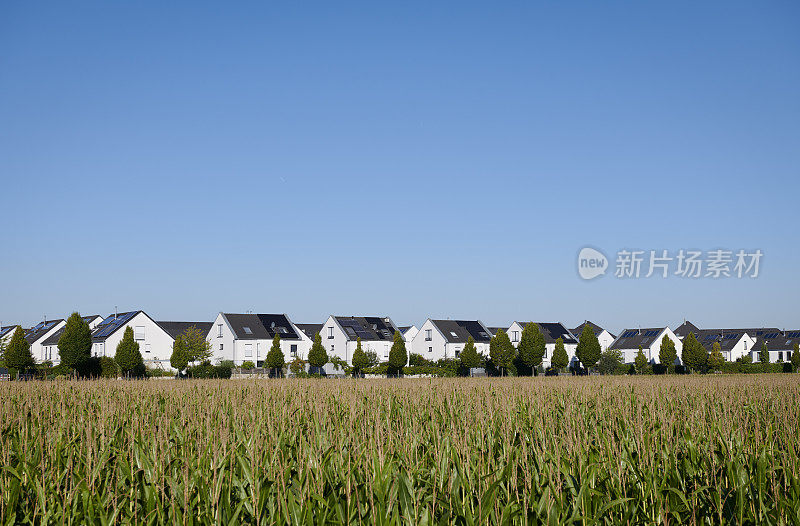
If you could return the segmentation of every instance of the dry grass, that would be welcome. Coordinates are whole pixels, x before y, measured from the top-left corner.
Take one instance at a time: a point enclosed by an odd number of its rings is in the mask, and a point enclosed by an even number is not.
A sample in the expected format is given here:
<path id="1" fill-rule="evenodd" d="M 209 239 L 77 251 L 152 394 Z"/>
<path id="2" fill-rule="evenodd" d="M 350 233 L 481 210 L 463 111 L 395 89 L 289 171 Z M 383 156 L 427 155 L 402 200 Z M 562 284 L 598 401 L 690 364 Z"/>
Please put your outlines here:
<path id="1" fill-rule="evenodd" d="M 27 523 L 369 523 L 595 523 L 800 523 L 800 375 L 750 375 L 738 377 L 651 377 L 403 380 L 115 381 L 8 384 L 0 386 L 0 461 L 0 523 Z"/>

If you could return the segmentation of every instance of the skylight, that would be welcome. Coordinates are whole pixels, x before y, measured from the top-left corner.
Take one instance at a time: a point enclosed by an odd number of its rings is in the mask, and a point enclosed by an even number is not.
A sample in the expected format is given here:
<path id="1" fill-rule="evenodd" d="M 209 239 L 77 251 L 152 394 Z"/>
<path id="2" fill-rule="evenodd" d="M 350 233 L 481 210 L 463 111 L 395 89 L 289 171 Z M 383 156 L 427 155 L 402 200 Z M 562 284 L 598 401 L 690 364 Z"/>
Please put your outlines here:
<path id="1" fill-rule="evenodd" d="M 451 335 L 454 337 L 457 337 L 457 334 L 455 332 L 451 331 Z"/>
<path id="2" fill-rule="evenodd" d="M 250 329 L 251 328 L 246 326 L 242 328 L 246 334 L 252 335 L 252 330 Z"/>

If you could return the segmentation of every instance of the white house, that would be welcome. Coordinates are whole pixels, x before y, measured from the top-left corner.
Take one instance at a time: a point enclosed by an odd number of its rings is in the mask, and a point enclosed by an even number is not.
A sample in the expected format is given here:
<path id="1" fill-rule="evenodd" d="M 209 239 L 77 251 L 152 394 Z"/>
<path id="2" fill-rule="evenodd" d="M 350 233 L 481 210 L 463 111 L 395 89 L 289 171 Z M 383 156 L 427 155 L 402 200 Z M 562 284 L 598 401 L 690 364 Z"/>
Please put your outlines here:
<path id="1" fill-rule="evenodd" d="M 766 344 L 770 362 L 786 362 L 790 361 L 796 345 L 800 342 L 800 331 L 796 330 L 791 330 L 787 331 L 777 331 L 764 334 L 762 338 L 754 345 L 751 354 L 754 363 L 759 361 L 761 352 L 764 344 Z"/>
<path id="2" fill-rule="evenodd" d="M 361 338 L 362 350 L 375 352 L 380 361 L 387 361 L 393 341 L 394 335 L 399 329 L 389 317 L 359 317 L 335 316 L 331 315 L 323 325 L 321 334 L 322 342 L 329 356 L 334 355 L 352 365 L 352 357 L 357 345 L 357 339 Z"/>
<path id="3" fill-rule="evenodd" d="M 51 361 L 54 365 L 58 365 L 60 362 L 60 357 L 57 345 L 60 338 L 63 333 L 66 326 L 66 322 L 61 328 L 54 332 L 47 338 L 41 342 L 42 350 L 42 361 L 47 360 Z M 82 316 L 82 319 L 87 322 L 89 329 L 93 331 L 104 319 L 98 315 L 91 315 L 89 316 Z"/>
<path id="4" fill-rule="evenodd" d="M 473 338 L 478 353 L 489 356 L 489 346 L 492 336 L 489 328 L 484 325 L 480 320 L 437 320 L 427 319 L 407 346 L 409 354 L 417 354 L 428 360 L 434 361 L 445 358 L 452 359 L 458 359 L 469 337 Z"/>
<path id="5" fill-rule="evenodd" d="M 64 319 L 59 319 L 55 320 L 45 320 L 25 332 L 25 338 L 30 345 L 30 350 L 33 357 L 39 361 L 43 361 L 47 359 L 44 354 L 43 342 L 64 326 L 66 323 Z"/>
<path id="6" fill-rule="evenodd" d="M 8 326 L 4 326 L 0 327 L 0 343 L 4 344 L 8 344 L 8 342 L 11 338 L 16 328 L 20 326 L 16 325 L 10 325 Z"/>
<path id="7" fill-rule="evenodd" d="M 313 341 L 317 334 L 321 334 L 322 330 L 323 324 L 319 323 L 320 324 L 312 323 L 310 324 L 306 323 L 296 323 L 295 326 L 309 338 L 313 342 Z"/>
<path id="8" fill-rule="evenodd" d="M 691 333 L 697 335 L 701 329 L 688 320 L 684 320 L 684 321 L 680 326 L 676 328 L 673 332 L 680 340 L 682 340 Z"/>
<path id="9" fill-rule="evenodd" d="M 415 337 L 419 330 L 414 324 L 410 326 L 405 326 L 399 327 L 401 333 L 403 337 L 406 342 L 410 342 Z"/>
<path id="10" fill-rule="evenodd" d="M 661 328 L 651 328 L 629 329 L 624 330 L 621 334 L 609 347 L 612 349 L 619 350 L 622 354 L 624 363 L 633 363 L 640 347 L 649 363 L 653 364 L 660 363 L 660 351 L 663 337 L 666 336 L 674 343 L 678 358 L 677 357 L 674 364 L 681 364 L 680 358 L 682 350 L 682 342 L 669 327 L 663 327 Z"/>
<path id="11" fill-rule="evenodd" d="M 212 345 L 214 360 L 232 360 L 237 367 L 250 360 L 258 367 L 262 367 L 276 335 L 280 335 L 282 349 L 286 363 L 298 358 L 306 359 L 313 340 L 291 322 L 286 314 L 253 314 L 219 313 L 208 332 L 207 339 Z"/>
<path id="12" fill-rule="evenodd" d="M 98 357 L 106 356 L 115 357 L 117 345 L 122 341 L 126 327 L 132 327 L 135 341 L 139 344 L 139 350 L 147 367 L 165 369 L 171 369 L 169 362 L 172 354 L 172 348 L 173 338 L 155 321 L 142 310 L 121 313 L 111 314 L 100 323 L 92 333 L 92 355 Z"/>
<path id="13" fill-rule="evenodd" d="M 587 320 L 587 321 L 571 330 L 572 333 L 576 340 L 579 340 L 585 326 L 589 326 L 597 338 L 601 347 L 601 351 L 606 351 L 616 338 L 616 336 L 609 331 L 592 322 Z"/>
<path id="14" fill-rule="evenodd" d="M 748 334 L 745 330 L 739 329 L 705 329 L 693 333 L 698 341 L 710 353 L 713 349 L 714 343 L 719 343 L 721 352 L 726 361 L 734 361 L 743 356 L 750 354 L 756 346 L 756 340 Z"/>
<path id="15" fill-rule="evenodd" d="M 523 322 L 515 321 L 508 329 L 508 334 L 514 347 L 518 347 L 525 326 L 529 323 L 533 323 L 538 326 L 545 339 L 545 354 L 541 365 L 546 368 L 550 366 L 557 339 L 561 337 L 569 360 L 570 367 L 576 361 L 575 354 L 578 341 L 572 333 L 562 324 L 558 322 Z"/>

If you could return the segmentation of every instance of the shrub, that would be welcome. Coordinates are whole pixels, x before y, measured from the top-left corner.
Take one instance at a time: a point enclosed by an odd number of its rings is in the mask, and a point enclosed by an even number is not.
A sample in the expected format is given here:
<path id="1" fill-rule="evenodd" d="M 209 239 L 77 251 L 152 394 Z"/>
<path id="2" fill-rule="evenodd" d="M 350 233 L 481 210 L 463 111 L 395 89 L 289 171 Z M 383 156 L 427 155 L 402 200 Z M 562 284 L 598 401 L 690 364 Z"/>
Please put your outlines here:
<path id="1" fill-rule="evenodd" d="M 597 366 L 600 373 L 605 375 L 617 373 L 621 365 L 623 365 L 623 360 L 621 352 L 619 350 L 609 349 L 602 352 Z"/>
<path id="2" fill-rule="evenodd" d="M 441 377 L 453 377 L 457 375 L 451 370 L 439 367 L 428 365 L 423 365 L 419 366 L 406 366 L 403 371 L 405 375 L 427 375 Z"/>
<path id="3" fill-rule="evenodd" d="M 409 366 L 428 366 L 432 365 L 431 362 L 420 355 L 416 353 L 412 353 L 409 357 Z"/>
<path id="4" fill-rule="evenodd" d="M 241 369 L 249 371 L 250 370 L 255 369 L 255 363 L 252 361 L 247 360 L 247 361 L 242 362 Z"/>
<path id="5" fill-rule="evenodd" d="M 110 357 L 106 356 L 99 358 L 100 374 L 103 378 L 115 378 L 118 376 L 119 372 L 117 365 L 114 359 Z"/>

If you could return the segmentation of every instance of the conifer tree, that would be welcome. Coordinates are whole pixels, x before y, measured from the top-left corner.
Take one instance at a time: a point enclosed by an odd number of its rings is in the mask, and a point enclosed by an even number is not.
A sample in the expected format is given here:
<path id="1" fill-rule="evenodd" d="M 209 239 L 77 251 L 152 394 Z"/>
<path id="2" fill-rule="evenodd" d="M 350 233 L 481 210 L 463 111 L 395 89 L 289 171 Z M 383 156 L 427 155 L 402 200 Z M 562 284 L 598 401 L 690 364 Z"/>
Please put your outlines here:
<path id="1" fill-rule="evenodd" d="M 551 359 L 551 365 L 559 371 L 563 371 L 564 367 L 565 369 L 569 363 L 569 358 L 564 345 L 563 339 L 559 337 L 556 341 L 553 355 Z"/>
<path id="2" fill-rule="evenodd" d="M 725 359 L 721 351 L 720 343 L 715 341 L 712 347 L 712 351 L 708 358 L 708 363 L 711 370 L 716 371 L 721 370 L 725 362 Z"/>
<path id="3" fill-rule="evenodd" d="M 525 365 L 531 369 L 531 375 L 535 368 L 541 365 L 545 352 L 545 340 L 538 326 L 532 322 L 526 324 L 523 330 L 519 345 L 517 350 L 521 360 Z"/>
<path id="4" fill-rule="evenodd" d="M 272 345 L 266 357 L 266 366 L 271 369 L 276 376 L 281 376 L 285 365 L 285 358 L 282 350 L 280 346 L 280 334 L 275 334 Z"/>
<path id="5" fill-rule="evenodd" d="M 637 374 L 641 375 L 646 373 L 648 365 L 647 359 L 645 355 L 641 346 L 639 346 L 638 352 L 635 358 L 634 366 Z"/>
<path id="6" fill-rule="evenodd" d="M 675 362 L 677 358 L 677 352 L 674 341 L 665 334 L 662 339 L 659 354 L 660 363 L 668 368 L 669 372 L 674 372 Z"/>
<path id="7" fill-rule="evenodd" d="M 587 370 L 595 366 L 600 358 L 601 352 L 601 347 L 596 335 L 590 326 L 586 324 L 583 329 L 576 350 L 576 355 L 583 365 Z"/>
<path id="8" fill-rule="evenodd" d="M 134 339 L 134 333 L 132 327 L 127 326 L 122 339 L 117 346 L 114 360 L 123 376 L 129 376 L 136 375 L 142 372 L 143 366 L 143 360 L 140 351 L 139 345 Z"/>
<path id="9" fill-rule="evenodd" d="M 471 376 L 471 369 L 476 368 L 480 366 L 481 358 L 477 351 L 474 340 L 471 335 L 469 336 L 467 342 L 460 355 L 461 366 L 469 370 Z"/>
<path id="10" fill-rule="evenodd" d="M 5 359 L 6 367 L 16 369 L 19 373 L 23 373 L 34 366 L 35 362 L 31 352 L 29 342 L 25 339 L 23 330 L 17 326 L 7 346 L 4 357 Z"/>
<path id="11" fill-rule="evenodd" d="M 92 343 L 91 330 L 88 324 L 77 312 L 73 312 L 68 318 L 62 334 L 57 344 L 60 358 L 62 364 L 79 372 L 83 373 L 91 357 L 91 351 Z"/>
<path id="12" fill-rule="evenodd" d="M 357 345 L 352 357 L 353 377 L 359 377 L 363 371 L 363 370 L 369 366 L 369 360 L 366 353 L 363 350 L 360 336 L 357 340 Z M 315 341 L 315 346 L 317 340 L 321 337 L 317 334 Z"/>
<path id="13" fill-rule="evenodd" d="M 310 366 L 316 368 L 324 367 L 327 362 L 328 364 L 328 355 L 321 341 L 321 337 L 318 332 L 315 336 L 314 341 L 308 355 L 308 361 Z M 357 349 L 360 345 L 360 337 L 358 340 Z"/>
<path id="14" fill-rule="evenodd" d="M 494 365 L 501 370 L 501 375 L 506 376 L 509 368 L 513 363 L 516 352 L 505 330 L 499 329 L 495 335 L 491 340 L 490 345 L 490 357 Z"/>
<path id="15" fill-rule="evenodd" d="M 389 353 L 389 368 L 393 373 L 402 374 L 403 369 L 407 363 L 408 357 L 405 346 L 405 343 L 402 336 L 399 331 L 395 331 L 392 346 Z"/>
<path id="16" fill-rule="evenodd" d="M 763 364 L 768 364 L 770 360 L 769 359 L 769 353 L 768 348 L 766 342 L 763 342 L 761 350 L 759 354 L 759 361 Z"/>

